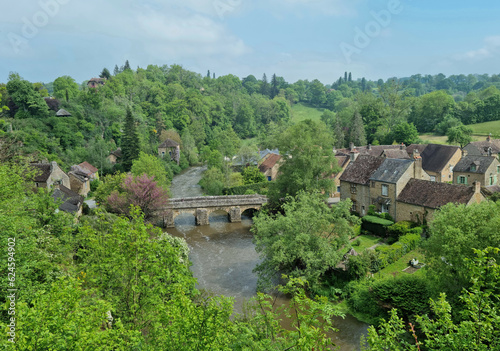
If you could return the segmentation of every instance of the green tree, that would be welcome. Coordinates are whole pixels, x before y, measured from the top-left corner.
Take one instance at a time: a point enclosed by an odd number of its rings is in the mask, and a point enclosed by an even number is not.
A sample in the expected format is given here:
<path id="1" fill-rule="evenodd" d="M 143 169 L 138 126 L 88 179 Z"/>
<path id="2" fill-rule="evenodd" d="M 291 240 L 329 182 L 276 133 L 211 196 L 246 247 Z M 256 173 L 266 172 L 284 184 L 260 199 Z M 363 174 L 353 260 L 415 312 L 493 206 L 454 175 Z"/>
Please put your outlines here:
<path id="1" fill-rule="evenodd" d="M 361 115 L 357 112 L 355 112 L 352 121 L 349 131 L 349 141 L 353 143 L 356 145 L 361 146 L 366 145 L 366 138 L 365 129 Z"/>
<path id="2" fill-rule="evenodd" d="M 68 76 L 62 76 L 57 78 L 56 78 L 53 84 L 54 90 L 54 94 L 57 98 L 62 100 L 64 99 L 67 101 L 72 100 L 78 96 L 79 92 L 78 85 L 72 77 Z"/>
<path id="3" fill-rule="evenodd" d="M 99 76 L 101 78 L 110 79 L 111 75 L 110 71 L 105 67 L 102 71 Z"/>
<path id="4" fill-rule="evenodd" d="M 242 172 L 243 179 L 245 185 L 263 182 L 267 179 L 266 178 L 264 174 L 260 172 L 260 170 L 255 166 L 249 166 L 245 168 L 244 168 Z"/>
<path id="5" fill-rule="evenodd" d="M 15 118 L 47 118 L 49 115 L 49 109 L 43 98 L 36 92 L 32 84 L 27 81 L 14 77 L 6 84 L 7 92 L 14 103 L 19 109 L 16 114 Z"/>
<path id="6" fill-rule="evenodd" d="M 122 143 L 121 147 L 122 147 L 123 160 L 122 162 L 125 169 L 127 171 L 131 169 L 133 161 L 139 157 L 140 147 L 139 139 L 135 122 L 130 107 L 127 108 L 127 109 L 124 127 L 123 130 Z"/>
<path id="7" fill-rule="evenodd" d="M 411 123 L 403 122 L 396 125 L 392 130 L 385 138 L 385 144 L 391 144 L 395 142 L 399 144 L 403 143 L 408 146 L 408 145 L 418 143 L 419 139 L 419 135 L 416 127 Z"/>
<path id="8" fill-rule="evenodd" d="M 432 132 L 438 124 L 444 120 L 452 111 L 455 105 L 453 97 L 444 91 L 436 91 L 422 96 L 416 101 L 415 106 L 408 118 L 408 121 L 414 124 L 420 132 Z"/>
<path id="9" fill-rule="evenodd" d="M 225 177 L 220 168 L 212 167 L 205 171 L 202 178 L 199 183 L 204 190 L 208 195 L 222 195 L 222 191 L 224 187 L 225 181 Z"/>
<path id="10" fill-rule="evenodd" d="M 453 144 L 457 143 L 460 145 L 461 149 L 472 141 L 472 137 L 473 129 L 460 123 L 458 126 L 452 127 L 447 130 L 446 134 L 448 138 L 446 143 Z"/>
<path id="11" fill-rule="evenodd" d="M 270 94 L 270 98 L 273 99 L 279 94 L 279 84 L 275 73 L 272 77 L 271 79 Z"/>
<path id="12" fill-rule="evenodd" d="M 148 176 L 152 176 L 159 186 L 165 189 L 168 189 L 170 185 L 170 179 L 168 178 L 168 174 L 165 163 L 162 160 L 155 156 L 147 154 L 141 151 L 138 158 L 132 162 L 131 173 L 135 176 L 139 176 L 143 174 L 147 174 Z"/>
<path id="13" fill-rule="evenodd" d="M 282 158 L 283 162 L 280 167 L 280 175 L 272 185 L 269 196 L 273 202 L 277 202 L 281 199 L 289 195 L 293 197 L 301 190 L 308 191 L 327 191 L 332 188 L 332 181 L 329 176 L 338 170 L 337 162 L 332 151 L 334 142 L 332 137 L 324 123 L 305 120 L 298 124 L 289 128 L 278 137 L 278 146 L 281 154 L 286 156 Z"/>
<path id="14" fill-rule="evenodd" d="M 351 225 L 360 221 L 350 214 L 350 201 L 342 202 L 330 209 L 318 193 L 311 193 L 299 192 L 295 198 L 289 197 L 287 203 L 283 205 L 284 216 L 279 213 L 275 216 L 262 212 L 254 218 L 254 225 L 251 230 L 255 233 L 254 240 L 262 261 L 255 269 L 259 276 L 259 287 L 269 287 L 278 272 L 282 272 L 292 277 L 304 277 L 313 289 L 318 289 L 326 272 L 337 265 L 342 258 L 341 247 L 346 244 L 354 232 Z"/>

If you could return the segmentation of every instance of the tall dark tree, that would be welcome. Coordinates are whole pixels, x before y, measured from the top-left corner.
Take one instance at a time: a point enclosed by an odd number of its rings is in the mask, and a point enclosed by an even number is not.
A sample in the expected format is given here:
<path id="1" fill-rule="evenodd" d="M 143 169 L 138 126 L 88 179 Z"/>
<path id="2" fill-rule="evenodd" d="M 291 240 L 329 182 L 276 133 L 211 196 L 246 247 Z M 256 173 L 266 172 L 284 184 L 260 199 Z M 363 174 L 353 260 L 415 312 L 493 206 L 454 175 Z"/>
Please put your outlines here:
<path id="1" fill-rule="evenodd" d="M 264 72 L 261 82 L 261 86 L 260 90 L 261 94 L 265 96 L 269 96 L 270 89 L 266 74 Z"/>
<path id="2" fill-rule="evenodd" d="M 349 141 L 353 143 L 358 146 L 366 145 L 366 137 L 365 130 L 362 118 L 358 111 L 356 112 L 352 121 L 349 132 Z"/>
<path id="3" fill-rule="evenodd" d="M 216 77 L 215 73 L 213 73 L 213 79 L 217 78 Z"/>
<path id="4" fill-rule="evenodd" d="M 348 80 L 348 75 L 347 70 L 344 75 L 344 82 L 347 82 Z"/>
<path id="5" fill-rule="evenodd" d="M 115 76 L 119 74 L 120 72 L 120 70 L 118 66 L 119 65 L 115 65 L 113 75 Z"/>
<path id="6" fill-rule="evenodd" d="M 132 162 L 139 157 L 140 147 L 139 139 L 135 123 L 130 107 L 128 107 L 127 110 L 121 145 L 123 157 L 123 165 L 125 170 L 127 171 L 131 170 Z"/>
<path id="7" fill-rule="evenodd" d="M 279 86 L 276 74 L 273 74 L 271 81 L 270 98 L 272 99 L 279 94 Z"/>
<path id="8" fill-rule="evenodd" d="M 210 70 L 208 70 L 207 73 L 207 78 L 210 78 L 211 77 Z"/>
<path id="9" fill-rule="evenodd" d="M 348 82 L 352 82 L 352 74 L 350 71 L 348 77 Z"/>
<path id="10" fill-rule="evenodd" d="M 366 91 L 366 84 L 367 82 L 365 78 L 363 77 L 361 81 L 361 88 L 363 92 Z"/>
<path id="11" fill-rule="evenodd" d="M 124 72 L 126 70 L 131 70 L 131 68 L 128 60 L 127 59 L 123 68 Z"/>
<path id="12" fill-rule="evenodd" d="M 111 75 L 110 71 L 106 68 L 104 68 L 100 74 L 99 76 L 100 78 L 104 78 L 109 79 Z"/>

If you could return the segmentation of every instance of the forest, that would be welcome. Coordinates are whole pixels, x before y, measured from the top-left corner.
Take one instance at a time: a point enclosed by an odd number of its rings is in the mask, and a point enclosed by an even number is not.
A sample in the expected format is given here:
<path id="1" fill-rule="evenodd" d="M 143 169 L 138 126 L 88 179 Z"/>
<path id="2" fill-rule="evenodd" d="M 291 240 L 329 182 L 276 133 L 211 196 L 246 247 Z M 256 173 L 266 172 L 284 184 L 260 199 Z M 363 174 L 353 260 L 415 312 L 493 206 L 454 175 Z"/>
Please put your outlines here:
<path id="1" fill-rule="evenodd" d="M 333 186 L 330 176 L 339 170 L 332 150 L 350 145 L 420 143 L 419 134 L 429 132 L 448 136 L 449 142 L 462 145 L 472 138 L 470 124 L 500 120 L 500 75 L 423 76 L 371 81 L 346 73 L 331 84 L 305 80 L 289 83 L 274 74 L 269 78 L 221 76 L 191 72 L 177 65 L 131 69 L 128 60 L 123 66 L 99 72 L 102 84 L 94 88 L 65 75 L 49 83 L 30 82 L 14 71 L 0 87 L 0 233 L 2 244 L 0 275 L 2 292 L 15 285 L 17 293 L 3 296 L 0 326 L 8 335 L 0 340 L 2 347 L 12 346 L 11 337 L 18 349 L 94 350 L 328 350 L 333 342 L 325 335 L 331 328 L 331 316 L 351 312 L 373 324 L 366 339 L 368 350 L 407 350 L 494 349 L 498 347 L 499 298 L 498 237 L 499 204 L 492 201 L 472 206 L 445 205 L 432 223 L 419 227 L 401 223 L 391 227 L 392 246 L 374 254 L 361 255 L 348 260 L 348 274 L 336 271 L 349 241 L 360 233 L 360 219 L 350 212 L 349 200 L 331 208 L 324 203 L 325 191 Z M 263 262 L 256 267 L 260 290 L 246 314 L 234 317 L 231 298 L 198 292 L 191 272 L 186 242 L 163 233 L 156 225 L 154 208 L 168 201 L 170 180 L 184 168 L 207 163 L 207 170 L 201 182 L 206 194 L 221 194 L 231 188 L 248 186 L 246 194 L 261 191 L 271 199 L 268 208 L 254 218 L 254 242 Z M 33 191 L 31 161 L 56 161 L 64 170 L 85 160 L 98 168 L 102 179 L 94 182 L 91 195 L 102 205 L 96 210 L 87 209 L 78 221 L 58 208 L 48 190 Z M 418 246 L 430 264 L 423 274 L 374 279 L 366 277 Z M 269 185 L 259 186 L 266 180 L 254 165 L 259 150 L 278 148 L 286 158 L 280 169 L 281 176 Z M 278 273 L 285 274 L 279 290 L 293 299 L 287 312 L 278 311 L 267 294 Z M 180 144 L 179 163 L 158 156 L 158 146 L 168 138 Z M 298 104 L 321 110 L 321 120 L 294 121 L 293 107 Z M 284 330 L 279 322 L 280 313 L 293 314 L 293 330 Z M 112 165 L 107 156 L 120 147 L 122 161 Z M 242 169 L 231 167 L 237 161 Z M 423 231 L 428 239 L 419 240 Z"/>

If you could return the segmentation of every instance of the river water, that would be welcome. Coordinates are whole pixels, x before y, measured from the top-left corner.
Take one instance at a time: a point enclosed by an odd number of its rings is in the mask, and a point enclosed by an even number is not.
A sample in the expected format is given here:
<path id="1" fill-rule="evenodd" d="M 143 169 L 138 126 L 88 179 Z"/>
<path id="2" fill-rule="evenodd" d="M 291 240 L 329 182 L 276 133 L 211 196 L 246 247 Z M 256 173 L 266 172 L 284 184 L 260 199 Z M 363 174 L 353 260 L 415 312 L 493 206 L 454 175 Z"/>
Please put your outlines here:
<path id="1" fill-rule="evenodd" d="M 190 214 L 180 215 L 175 219 L 176 227 L 166 229 L 169 234 L 186 239 L 191 250 L 190 257 L 192 264 L 191 269 L 198 282 L 198 288 L 207 290 L 219 295 L 234 297 L 234 308 L 236 313 L 241 313 L 244 303 L 256 294 L 257 277 L 252 271 L 259 261 L 259 257 L 252 242 L 252 234 L 250 230 L 252 223 L 251 218 L 242 216 L 242 223 L 229 223 L 226 213 L 216 213 L 210 215 L 210 226 L 196 226 L 194 216 Z M 340 331 L 333 333 L 332 337 L 336 345 L 343 351 L 359 350 L 360 339 L 361 335 L 365 335 L 368 325 L 357 320 L 348 314 L 344 319 L 339 317 L 334 319 L 334 327 Z M 171 194 L 173 198 L 182 197 L 201 196 L 202 192 L 198 184 L 205 167 L 193 167 L 174 177 L 171 187 Z"/>

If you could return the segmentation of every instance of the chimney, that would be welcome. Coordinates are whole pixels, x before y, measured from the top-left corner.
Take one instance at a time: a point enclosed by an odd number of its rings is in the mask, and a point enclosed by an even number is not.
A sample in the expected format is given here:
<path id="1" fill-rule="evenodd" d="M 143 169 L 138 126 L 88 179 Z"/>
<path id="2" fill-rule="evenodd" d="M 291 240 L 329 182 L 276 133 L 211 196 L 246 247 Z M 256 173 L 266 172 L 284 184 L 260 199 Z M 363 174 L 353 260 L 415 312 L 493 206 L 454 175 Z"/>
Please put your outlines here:
<path id="1" fill-rule="evenodd" d="M 491 132 L 487 137 L 486 141 L 487 140 L 489 142 L 491 142 Z"/>
<path id="2" fill-rule="evenodd" d="M 405 148 L 405 144 L 403 143 L 401 143 L 400 148 L 400 150 L 404 150 Z"/>
<path id="3" fill-rule="evenodd" d="M 413 151 L 413 159 L 416 159 L 421 157 L 418 149 L 416 147 Z"/>
<path id="4" fill-rule="evenodd" d="M 336 155 L 337 151 L 335 145 L 332 150 L 333 154 Z"/>
<path id="5" fill-rule="evenodd" d="M 488 156 L 492 156 L 492 148 L 490 147 L 488 147 L 487 154 L 488 152 Z"/>
<path id="6" fill-rule="evenodd" d="M 462 157 L 466 157 L 468 155 L 468 151 L 464 149 L 462 149 Z"/>
<path id="7" fill-rule="evenodd" d="M 356 160 L 359 155 L 359 151 L 357 151 L 354 147 L 351 151 L 350 156 L 350 161 L 353 162 Z"/>
<path id="8" fill-rule="evenodd" d="M 353 151 L 355 147 L 353 142 L 351 142 L 349 147 L 350 151 Z"/>
<path id="9" fill-rule="evenodd" d="M 414 178 L 417 179 L 422 179 L 424 171 L 423 173 L 422 163 L 422 159 L 420 156 L 416 156 L 415 158 L 414 156 Z"/>
<path id="10" fill-rule="evenodd" d="M 474 194 L 480 194 L 481 190 L 481 183 L 478 181 L 476 181 L 473 183 L 474 187 Z"/>
<path id="11" fill-rule="evenodd" d="M 51 174 L 57 167 L 57 162 L 55 161 L 53 161 L 49 164 L 51 164 L 50 168 Z"/>
<path id="12" fill-rule="evenodd" d="M 370 144 L 368 144 L 367 148 L 368 150 L 372 150 L 372 145 Z"/>

